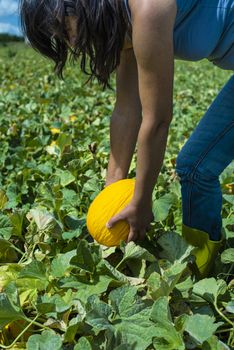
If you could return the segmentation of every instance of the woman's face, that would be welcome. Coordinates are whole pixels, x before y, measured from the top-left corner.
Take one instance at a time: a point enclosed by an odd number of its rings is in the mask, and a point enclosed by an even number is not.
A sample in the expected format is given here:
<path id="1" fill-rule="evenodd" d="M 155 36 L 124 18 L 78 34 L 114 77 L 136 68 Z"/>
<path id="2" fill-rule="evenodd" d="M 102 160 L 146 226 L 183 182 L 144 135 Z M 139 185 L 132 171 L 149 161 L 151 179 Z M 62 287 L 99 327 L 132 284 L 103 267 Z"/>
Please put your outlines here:
<path id="1" fill-rule="evenodd" d="M 77 17 L 75 16 L 66 16 L 65 19 L 66 30 L 68 35 L 69 41 L 69 45 L 72 47 L 74 47 L 76 41 L 77 33 Z"/>

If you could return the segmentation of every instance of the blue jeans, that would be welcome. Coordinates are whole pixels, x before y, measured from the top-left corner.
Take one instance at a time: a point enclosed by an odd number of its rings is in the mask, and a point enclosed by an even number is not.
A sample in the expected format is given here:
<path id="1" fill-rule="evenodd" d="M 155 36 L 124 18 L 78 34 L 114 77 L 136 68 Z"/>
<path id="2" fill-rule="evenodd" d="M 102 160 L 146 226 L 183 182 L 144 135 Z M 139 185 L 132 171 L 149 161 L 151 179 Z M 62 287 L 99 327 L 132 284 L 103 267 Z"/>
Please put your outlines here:
<path id="1" fill-rule="evenodd" d="M 221 236 L 222 222 L 221 212 L 222 206 L 222 194 L 219 181 L 219 176 L 222 172 L 231 162 L 234 158 L 234 74 L 232 76 L 219 93 L 197 126 L 177 157 L 176 167 L 176 171 L 180 179 L 182 196 L 183 223 L 187 226 L 207 232 L 211 240 L 219 240 Z"/>

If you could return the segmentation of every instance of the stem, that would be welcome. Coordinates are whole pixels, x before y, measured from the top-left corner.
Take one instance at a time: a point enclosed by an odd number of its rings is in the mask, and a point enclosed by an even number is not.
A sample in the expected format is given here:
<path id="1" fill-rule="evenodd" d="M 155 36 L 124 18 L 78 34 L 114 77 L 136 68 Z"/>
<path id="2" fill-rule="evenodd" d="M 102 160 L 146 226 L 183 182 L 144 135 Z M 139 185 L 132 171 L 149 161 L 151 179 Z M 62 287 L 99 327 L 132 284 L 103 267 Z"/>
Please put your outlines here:
<path id="1" fill-rule="evenodd" d="M 233 330 L 233 328 L 230 328 L 221 330 L 215 332 L 216 334 L 229 332 Z"/>
<path id="2" fill-rule="evenodd" d="M 5 346 L 1 344 L 1 348 L 6 349 L 10 349 L 23 335 L 34 323 L 35 325 L 35 321 L 37 324 L 36 320 L 39 316 L 40 315 L 36 315 L 36 317 L 32 320 L 30 320 L 30 323 L 26 327 L 15 339 L 10 345 L 6 346 Z"/>
<path id="3" fill-rule="evenodd" d="M 231 325 L 233 330 L 234 330 L 234 323 L 229 320 L 230 319 L 226 317 L 221 311 L 218 307 L 216 302 L 213 302 L 215 303 L 211 303 L 214 305 L 215 309 L 220 316 L 229 324 Z M 207 300 L 203 297 L 200 295 L 196 293 L 193 294 L 197 295 L 201 297 L 207 302 Z"/>
<path id="4" fill-rule="evenodd" d="M 233 266 L 231 265 L 227 273 L 229 277 L 229 274 L 230 276 L 233 269 Z M 232 273 L 232 275 L 233 275 L 233 274 Z"/>
<path id="5" fill-rule="evenodd" d="M 120 265 L 124 262 L 125 259 L 123 258 L 117 265 L 115 268 L 116 269 L 118 269 Z"/>
<path id="6" fill-rule="evenodd" d="M 18 263 L 19 264 L 23 263 L 27 254 L 26 251 L 23 256 L 21 258 Z"/>
<path id="7" fill-rule="evenodd" d="M 64 229 L 63 220 L 61 214 L 61 212 L 59 208 L 57 208 L 59 209 L 55 208 L 56 213 L 58 216 L 58 218 Z"/>
<path id="8" fill-rule="evenodd" d="M 26 317 L 24 319 L 29 322 L 33 322 L 31 323 L 41 328 L 50 329 L 49 327 L 42 324 L 33 320 L 33 321 L 30 319 Z M 41 315 L 37 315 L 36 318 L 37 318 Z"/>
<path id="9" fill-rule="evenodd" d="M 214 305 L 215 309 L 220 316 L 229 324 L 233 327 L 232 328 L 234 327 L 234 323 L 229 320 L 221 311 L 218 307 L 215 301 Z"/>
<path id="10" fill-rule="evenodd" d="M 233 343 L 233 339 L 234 331 L 230 332 L 230 334 L 228 340 L 228 345 L 232 346 L 234 342 Z"/>
<path id="11" fill-rule="evenodd" d="M 227 218 L 233 217 L 232 216 L 234 212 L 234 211 L 232 211 L 228 214 Z"/>
<path id="12" fill-rule="evenodd" d="M 36 243 L 34 243 L 30 252 L 28 255 L 30 256 L 31 255 L 32 256 L 36 247 L 38 243 L 37 241 Z"/>
<path id="13" fill-rule="evenodd" d="M 31 245 L 27 246 L 27 251 L 26 249 L 23 255 L 18 263 L 24 263 L 22 262 L 27 261 L 27 255 L 30 255 L 30 252 L 29 251 L 33 249 L 34 249 L 34 247 L 35 243 L 33 244 L 29 244 Z"/>
<path id="14" fill-rule="evenodd" d="M 12 243 L 10 242 L 12 248 L 22 255 L 26 254 L 23 252 Z"/>

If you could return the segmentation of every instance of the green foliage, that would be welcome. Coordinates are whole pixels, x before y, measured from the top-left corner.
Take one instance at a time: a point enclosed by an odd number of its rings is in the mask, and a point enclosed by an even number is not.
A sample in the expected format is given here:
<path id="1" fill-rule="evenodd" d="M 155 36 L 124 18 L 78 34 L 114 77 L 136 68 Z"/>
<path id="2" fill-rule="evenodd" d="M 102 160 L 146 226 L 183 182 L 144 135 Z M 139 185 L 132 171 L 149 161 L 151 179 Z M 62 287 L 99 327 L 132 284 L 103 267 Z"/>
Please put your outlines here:
<path id="1" fill-rule="evenodd" d="M 223 224 L 226 241 L 222 252 L 217 258 L 211 277 L 199 281 L 187 270 L 193 248 L 187 245 L 181 237 L 182 219 L 180 185 L 175 172 L 175 158 L 204 112 L 228 78 L 229 73 L 218 69 L 205 62 L 198 64 L 177 62 L 175 71 L 174 116 L 169 135 L 165 161 L 153 193 L 153 210 L 155 217 L 145 240 L 137 244 L 122 242 L 119 248 L 107 248 L 96 244 L 88 234 L 86 226 L 86 213 L 91 202 L 104 186 L 109 153 L 109 123 L 115 100 L 114 92 L 104 91 L 95 84 L 83 86 L 86 77 L 81 76 L 77 67 L 67 67 L 64 81 L 60 81 L 54 76 L 51 65 L 24 46 L 13 45 L 6 48 L 0 47 L 0 148 L 0 347 L 16 349 L 115 350 L 177 350 L 192 349 L 215 350 L 231 349 L 234 345 L 234 330 L 233 229 L 233 163 L 220 176 L 223 193 Z M 8 330 L 13 321 L 26 324 L 15 337 Z M 136 167 L 136 154 L 132 162 L 129 176 L 134 178 Z"/>

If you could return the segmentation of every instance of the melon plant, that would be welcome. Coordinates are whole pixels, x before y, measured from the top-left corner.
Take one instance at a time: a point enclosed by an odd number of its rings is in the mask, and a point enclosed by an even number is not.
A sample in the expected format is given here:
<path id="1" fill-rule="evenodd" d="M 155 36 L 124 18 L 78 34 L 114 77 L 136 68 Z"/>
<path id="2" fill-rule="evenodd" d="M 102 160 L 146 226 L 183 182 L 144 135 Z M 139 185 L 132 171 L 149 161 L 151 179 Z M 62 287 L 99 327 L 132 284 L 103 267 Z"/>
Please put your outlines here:
<path id="1" fill-rule="evenodd" d="M 182 216 L 180 183 L 175 175 L 175 158 L 207 108 L 228 79 L 230 74 L 205 63 L 175 62 L 174 115 L 170 129 L 165 159 L 152 196 L 152 209 L 155 219 L 142 242 L 125 242 L 129 228 L 127 222 L 120 222 L 109 231 L 106 227 L 106 222 L 131 201 L 136 175 L 136 152 L 129 169 L 128 178 L 108 186 L 103 190 L 110 151 L 109 127 L 111 114 L 116 100 L 112 90 L 102 91 L 96 83 L 84 86 L 86 78 L 80 74 L 78 66 L 67 67 L 64 81 L 58 80 L 54 75 L 51 65 L 25 45 L 0 47 L 0 319 L 0 349 L 107 350 L 181 350 L 189 349 L 214 350 L 234 350 L 234 249 L 233 214 L 234 202 L 233 165 L 229 166 L 220 177 L 223 196 L 222 218 L 226 237 L 225 244 L 213 267 L 213 276 L 197 282 L 192 274 L 187 276 L 187 266 L 192 248 L 181 237 Z M 15 50 L 16 56 L 9 58 L 8 49 Z"/>

